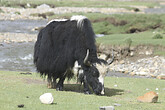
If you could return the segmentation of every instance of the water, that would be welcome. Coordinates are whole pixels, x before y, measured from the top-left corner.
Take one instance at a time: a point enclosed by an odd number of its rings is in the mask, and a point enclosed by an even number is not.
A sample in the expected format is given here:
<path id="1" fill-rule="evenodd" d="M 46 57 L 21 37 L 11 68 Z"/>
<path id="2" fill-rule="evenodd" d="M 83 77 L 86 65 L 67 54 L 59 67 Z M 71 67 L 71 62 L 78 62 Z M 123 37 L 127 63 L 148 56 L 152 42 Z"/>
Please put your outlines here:
<path id="1" fill-rule="evenodd" d="M 148 14 L 165 14 L 165 7 L 161 7 L 163 8 L 149 8 L 145 9 L 145 13 Z"/>
<path id="2" fill-rule="evenodd" d="M 20 71 L 35 72 L 36 69 L 35 68 L 33 63 L 33 59 L 34 43 L 32 42 L 28 43 L 16 43 L 8 44 L 4 44 L 0 46 L 0 70 L 7 70 L 16 71 Z"/>
<path id="3" fill-rule="evenodd" d="M 5 70 L 20 71 L 35 72 L 35 68 L 33 62 L 33 54 L 34 42 L 30 42 L 28 43 L 16 43 L 6 44 L 4 43 L 0 45 L 0 70 Z M 0 32 L 6 33 L 4 32 L 15 33 L 19 33 L 36 34 L 37 36 L 38 31 L 33 31 L 32 29 L 36 27 L 42 27 L 46 25 L 47 24 L 47 20 L 17 20 L 13 21 L 9 20 L 3 20 L 5 21 L 0 21 Z"/>
<path id="4" fill-rule="evenodd" d="M 42 27 L 46 25 L 47 24 L 47 20 L 13 20 L 15 21 L 7 20 L 0 20 L 0 32 L 4 32 L 15 33 L 26 33 L 31 34 L 35 34 L 39 31 L 34 31 L 31 29 L 34 29 L 36 27 Z"/>

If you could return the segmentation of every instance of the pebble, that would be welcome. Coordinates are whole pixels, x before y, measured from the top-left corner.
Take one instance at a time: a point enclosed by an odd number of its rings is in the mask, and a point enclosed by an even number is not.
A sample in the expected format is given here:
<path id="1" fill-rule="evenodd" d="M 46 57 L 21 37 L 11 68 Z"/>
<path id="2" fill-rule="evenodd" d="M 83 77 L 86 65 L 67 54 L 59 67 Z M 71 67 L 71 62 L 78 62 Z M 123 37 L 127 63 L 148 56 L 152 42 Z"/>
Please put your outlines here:
<path id="1" fill-rule="evenodd" d="M 123 73 L 127 73 L 133 76 L 135 75 L 151 77 L 159 79 L 165 79 L 165 74 L 163 74 L 165 71 L 165 65 L 164 67 L 165 62 L 165 58 L 162 56 L 154 56 L 156 57 L 151 57 L 139 59 L 138 60 L 133 62 L 133 61 L 122 60 L 118 62 L 117 61 L 113 63 L 114 64 L 109 66 L 109 67 L 111 71 L 121 72 Z"/>
<path id="2" fill-rule="evenodd" d="M 99 110 L 115 110 L 114 106 L 103 106 L 99 108 L 101 109 Z"/>

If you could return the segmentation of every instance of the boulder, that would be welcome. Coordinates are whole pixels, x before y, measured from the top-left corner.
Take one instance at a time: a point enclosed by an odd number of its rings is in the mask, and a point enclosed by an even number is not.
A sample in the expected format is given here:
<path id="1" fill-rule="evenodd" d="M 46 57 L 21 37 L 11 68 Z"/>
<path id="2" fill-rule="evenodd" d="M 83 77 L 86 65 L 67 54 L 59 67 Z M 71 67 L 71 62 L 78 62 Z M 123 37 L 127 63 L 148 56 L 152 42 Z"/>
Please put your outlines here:
<path id="1" fill-rule="evenodd" d="M 39 97 L 39 98 L 41 102 L 41 103 L 46 104 L 52 104 L 54 99 L 51 93 L 44 93 L 44 94 Z"/>
<path id="2" fill-rule="evenodd" d="M 156 103 L 158 100 L 158 96 L 155 92 L 151 91 L 152 92 L 149 92 L 143 95 L 144 96 L 140 96 L 136 99 L 140 102 L 145 102 L 152 103 Z"/>

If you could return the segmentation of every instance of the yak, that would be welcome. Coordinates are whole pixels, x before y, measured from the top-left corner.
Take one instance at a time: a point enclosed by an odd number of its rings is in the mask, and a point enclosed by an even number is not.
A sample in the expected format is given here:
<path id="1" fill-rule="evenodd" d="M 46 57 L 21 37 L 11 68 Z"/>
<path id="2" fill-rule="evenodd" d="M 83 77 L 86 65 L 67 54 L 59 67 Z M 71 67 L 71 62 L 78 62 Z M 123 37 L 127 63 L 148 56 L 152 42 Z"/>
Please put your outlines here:
<path id="1" fill-rule="evenodd" d="M 34 63 L 38 72 L 39 72 L 41 76 L 47 76 L 48 83 L 48 87 L 50 88 L 55 86 L 57 91 L 62 91 L 63 89 L 63 84 L 65 79 L 68 78 L 72 78 L 74 74 L 78 74 L 78 77 L 83 84 L 84 88 L 84 93 L 86 94 L 90 94 L 91 92 L 89 86 L 93 89 L 94 93 L 98 95 L 103 94 L 104 94 L 104 86 L 102 73 L 98 72 L 104 68 L 100 68 L 101 67 L 107 63 L 107 62 L 103 60 L 98 58 L 97 53 L 97 51 L 95 41 L 95 37 L 96 37 L 94 32 L 90 21 L 87 17 L 79 15 L 76 16 L 73 16 L 69 19 L 57 19 L 53 20 L 46 25 L 43 29 L 41 29 L 38 35 L 37 40 L 35 43 L 34 50 Z M 57 85 L 56 83 L 56 79 L 59 79 Z M 99 65 L 99 69 L 98 68 Z"/>

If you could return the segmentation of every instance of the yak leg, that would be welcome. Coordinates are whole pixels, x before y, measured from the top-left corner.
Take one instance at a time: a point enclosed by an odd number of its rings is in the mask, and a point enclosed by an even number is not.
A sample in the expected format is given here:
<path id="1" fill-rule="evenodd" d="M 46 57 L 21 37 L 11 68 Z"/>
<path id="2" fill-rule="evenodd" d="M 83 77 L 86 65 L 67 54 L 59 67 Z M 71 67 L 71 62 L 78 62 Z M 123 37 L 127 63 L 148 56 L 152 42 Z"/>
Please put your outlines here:
<path id="1" fill-rule="evenodd" d="M 84 94 L 91 94 L 88 83 L 87 84 L 86 76 L 84 76 L 84 82 L 83 80 L 84 90 Z"/>
<path id="2" fill-rule="evenodd" d="M 49 89 L 54 89 L 56 86 L 56 78 L 54 78 L 52 79 L 48 74 L 47 83 L 48 81 L 47 86 Z"/>
<path id="3" fill-rule="evenodd" d="M 47 81 L 47 86 L 50 90 L 52 87 L 52 79 L 48 74 Z"/>
<path id="4" fill-rule="evenodd" d="M 63 91 L 63 84 L 65 79 L 65 75 L 64 77 L 61 77 L 58 82 L 56 88 L 57 91 Z"/>
<path id="5" fill-rule="evenodd" d="M 51 84 L 53 89 L 57 88 L 56 87 L 56 78 L 53 78 L 53 80 Z"/>

